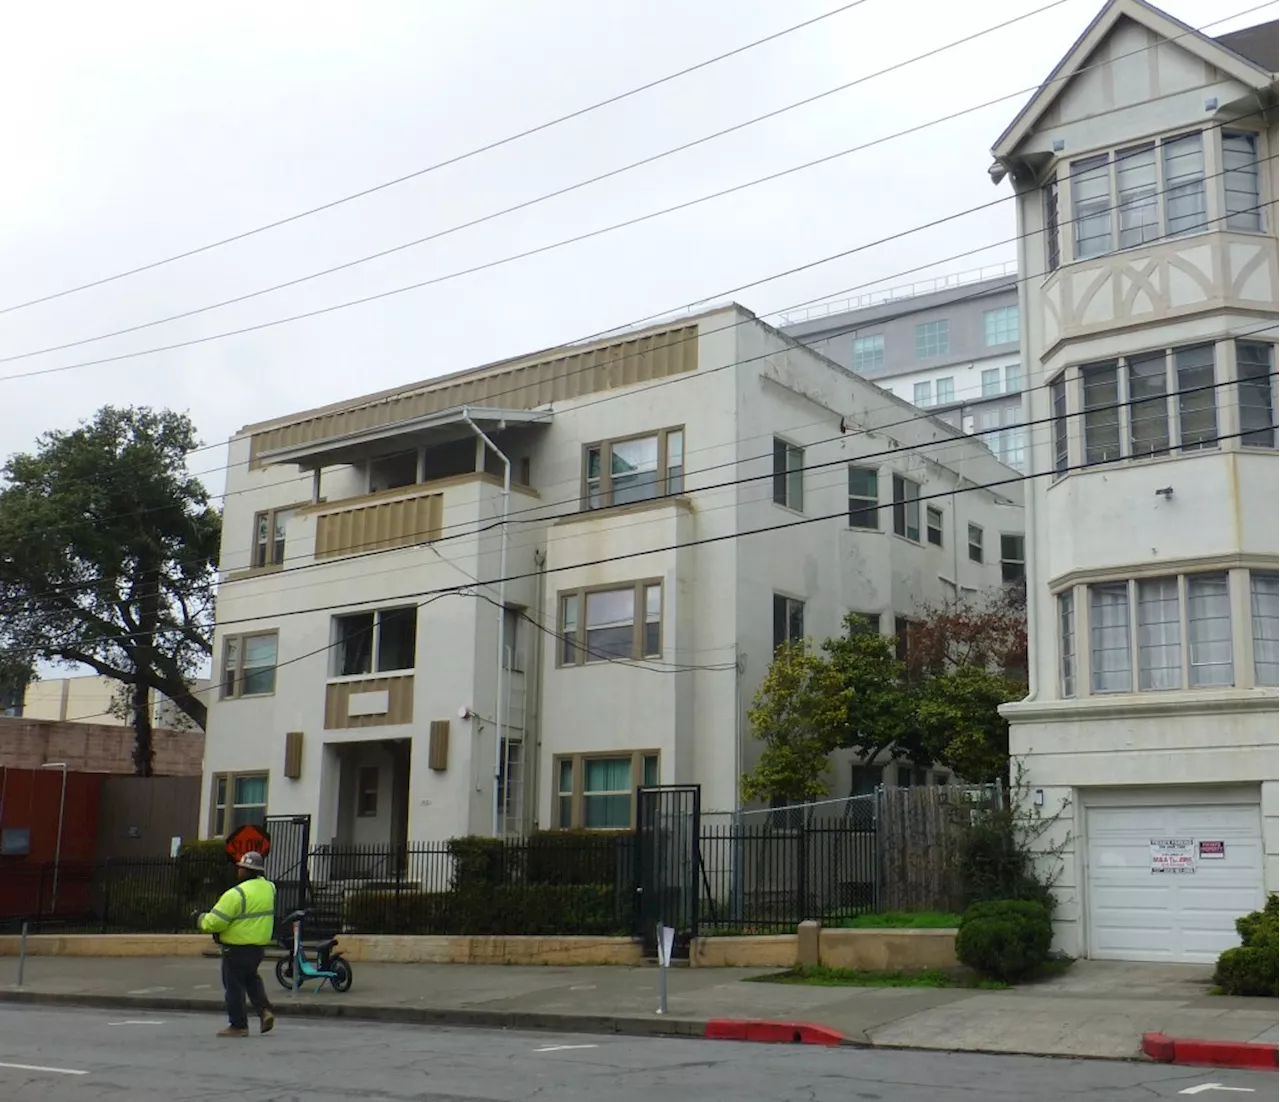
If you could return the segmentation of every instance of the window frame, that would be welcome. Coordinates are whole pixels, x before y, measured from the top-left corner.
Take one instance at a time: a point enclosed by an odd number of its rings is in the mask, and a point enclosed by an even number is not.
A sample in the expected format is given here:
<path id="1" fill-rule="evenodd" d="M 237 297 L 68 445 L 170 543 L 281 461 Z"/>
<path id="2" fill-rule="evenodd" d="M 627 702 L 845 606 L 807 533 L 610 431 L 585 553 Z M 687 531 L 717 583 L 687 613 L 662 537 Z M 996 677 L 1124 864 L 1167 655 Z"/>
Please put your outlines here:
<path id="1" fill-rule="evenodd" d="M 983 527 L 972 522 L 967 523 L 967 551 L 969 561 L 980 565 L 985 565 L 985 535 Z"/>
<path id="2" fill-rule="evenodd" d="M 630 750 L 624 749 L 554 754 L 551 771 L 553 820 L 551 830 L 589 830 L 602 833 L 624 832 L 635 830 L 637 809 L 636 794 L 638 789 L 647 785 L 651 761 L 656 782 L 661 783 L 661 751 L 656 748 Z M 630 758 L 632 784 L 627 792 L 630 802 L 629 825 L 614 827 L 593 827 L 585 825 L 585 802 L 588 794 L 585 790 L 586 763 L 593 761 L 614 761 Z M 562 788 L 562 763 L 569 763 L 571 788 L 567 791 Z M 608 796 L 622 796 L 622 790 L 611 790 L 594 794 Z M 564 803 L 568 799 L 568 825 L 564 823 Z"/>
<path id="3" fill-rule="evenodd" d="M 803 515 L 804 509 L 804 464 L 805 448 L 779 436 L 773 436 L 772 474 L 772 500 L 775 505 Z"/>
<path id="4" fill-rule="evenodd" d="M 935 406 L 945 406 L 955 404 L 956 400 L 955 389 L 955 376 L 945 376 L 937 379 L 935 383 Z"/>
<path id="5" fill-rule="evenodd" d="M 332 683 L 354 682 L 385 677 L 395 677 L 408 675 L 416 672 L 418 620 L 418 605 L 414 604 L 394 605 L 332 615 L 330 628 L 331 652 L 327 682 Z M 382 628 L 384 614 L 408 611 L 414 612 L 413 665 L 391 669 L 380 669 L 382 653 Z M 338 628 L 339 621 L 370 616 L 372 621 L 368 671 L 350 674 L 341 673 L 343 653 Z"/>
<path id="6" fill-rule="evenodd" d="M 379 813 L 381 770 L 377 765 L 362 765 L 357 767 L 356 778 L 355 806 L 357 818 L 377 818 Z M 373 778 L 373 784 L 371 789 L 366 787 L 366 781 L 371 773 Z M 370 804 L 366 806 L 365 797 L 371 794 L 373 799 Z"/>
<path id="7" fill-rule="evenodd" d="M 263 822 L 268 814 L 270 795 L 270 774 L 268 770 L 248 770 L 214 773 L 210 779 L 211 784 L 208 823 L 210 838 L 225 838 L 229 832 L 227 828 L 234 818 L 236 809 L 249 808 L 262 808 L 261 818 Z M 264 780 L 266 793 L 263 803 L 235 803 L 235 789 L 237 780 Z M 224 790 L 220 800 L 219 793 L 220 784 Z M 236 829 L 242 823 L 238 823 L 231 829 Z"/>
<path id="8" fill-rule="evenodd" d="M 1001 533 L 1000 534 L 1000 560 L 1002 585 L 1015 585 L 1024 583 L 1026 579 L 1026 540 L 1025 533 Z M 1017 540 L 1019 545 L 1017 557 L 1007 557 L 1006 552 L 1006 544 L 1007 540 Z M 1007 567 L 1011 565 L 1015 565 L 1017 570 L 1016 576 L 1011 578 Z"/>
<path id="9" fill-rule="evenodd" d="M 921 360 L 933 359 L 950 355 L 950 339 L 949 316 L 925 321 L 916 324 L 914 332 L 916 348 L 916 359 Z"/>
<path id="10" fill-rule="evenodd" d="M 685 426 L 681 424 L 631 434 L 592 441 L 583 445 L 581 464 L 580 511 L 592 512 L 643 504 L 684 493 L 687 470 L 686 463 Z M 634 501 L 614 502 L 612 452 L 616 446 L 650 439 L 654 438 L 657 454 L 657 464 L 653 474 L 652 484 L 657 492 Z M 600 473 L 597 480 L 590 477 L 591 453 L 598 450 L 600 454 Z M 671 462 L 673 451 L 678 451 L 680 462 L 676 464 Z M 599 483 L 594 502 L 592 486 L 595 481 Z M 677 448 L 671 447 L 674 440 Z"/>
<path id="11" fill-rule="evenodd" d="M 1239 441 L 1242 448 L 1277 449 L 1276 407 L 1276 360 L 1277 344 L 1267 341 L 1236 338 L 1233 342 L 1235 365 L 1234 391 L 1236 398 L 1236 411 L 1240 432 Z M 1247 379 L 1242 377 L 1240 352 L 1242 347 L 1266 349 L 1268 359 L 1264 365 L 1251 361 L 1247 364 L 1251 368 L 1260 367 L 1264 369 L 1260 374 L 1251 373 Z M 1249 429 L 1244 429 L 1244 414 L 1246 409 L 1265 409 L 1270 425 Z M 1266 400 L 1265 407 L 1253 402 L 1245 403 L 1246 382 L 1254 393 L 1263 396 Z"/>
<path id="12" fill-rule="evenodd" d="M 277 672 L 280 664 L 279 647 L 279 629 L 272 629 L 231 634 L 222 637 L 220 655 L 219 699 L 223 700 L 263 698 L 273 696 L 276 690 Z M 244 692 L 245 668 L 244 660 L 247 649 L 247 643 L 253 640 L 268 637 L 275 639 L 275 658 L 269 667 L 272 671 L 271 687 L 268 691 L 248 693 Z M 232 643 L 236 644 L 234 679 L 232 687 L 228 692 L 228 651 Z M 251 670 L 265 669 L 266 665 L 250 667 Z"/>
<path id="13" fill-rule="evenodd" d="M 628 582 L 606 583 L 558 591 L 556 597 L 557 621 L 556 666 L 560 668 L 659 661 L 663 658 L 666 621 L 665 583 L 661 577 L 647 577 Z M 587 644 L 587 605 L 589 596 L 601 593 L 629 591 L 633 592 L 632 621 L 632 646 L 629 656 L 593 655 Z M 646 629 L 648 622 L 647 593 L 652 588 L 658 589 L 658 645 L 655 653 L 646 654 Z M 570 642 L 566 634 L 567 617 L 566 610 L 569 601 L 575 601 L 574 641 Z M 572 647 L 573 660 L 566 660 Z"/>
<path id="14" fill-rule="evenodd" d="M 933 386 L 932 379 L 913 383 L 912 403 L 919 408 L 930 408 L 933 404 Z"/>
<path id="15" fill-rule="evenodd" d="M 1260 620 L 1265 619 L 1280 624 L 1280 601 L 1277 602 L 1277 615 L 1260 615 L 1257 581 L 1264 578 L 1268 579 L 1280 589 L 1280 573 L 1274 570 L 1251 570 L 1249 572 L 1249 601 L 1251 656 L 1253 671 L 1254 685 L 1261 687 L 1276 687 L 1280 682 L 1280 662 L 1268 663 L 1272 671 L 1268 680 L 1258 673 L 1263 668 L 1259 658 L 1260 642 L 1270 642 L 1274 650 L 1277 645 L 1274 638 L 1268 640 L 1260 631 Z"/>
<path id="16" fill-rule="evenodd" d="M 773 592 L 771 608 L 773 648 L 770 654 L 776 654 L 779 648 L 785 643 L 793 645 L 801 644 L 806 640 L 805 628 L 806 600 L 783 593 Z M 798 637 L 792 633 L 794 611 L 798 608 L 799 613 L 800 631 Z M 780 618 L 784 629 L 785 638 L 780 639 L 778 629 Z"/>
<path id="17" fill-rule="evenodd" d="M 917 544 L 922 542 L 922 533 L 921 484 L 901 474 L 894 472 L 892 482 L 893 504 L 893 530 L 895 535 Z M 912 487 L 915 491 L 914 496 L 908 496 L 906 487 Z M 911 534 L 913 506 L 914 508 L 914 535 Z"/>
<path id="18" fill-rule="evenodd" d="M 885 337 L 883 333 L 859 337 L 855 336 L 852 343 L 851 360 L 851 369 L 856 373 L 878 370 L 884 366 L 885 358 Z M 876 362 L 869 364 L 860 363 L 860 361 L 869 357 Z"/>
<path id="19" fill-rule="evenodd" d="M 933 505 L 926 505 L 925 514 L 925 524 L 926 544 L 940 548 L 944 547 L 944 534 L 945 516 L 941 507 Z M 933 538 L 936 531 L 937 539 Z"/>
<path id="20" fill-rule="evenodd" d="M 1232 232 L 1253 233 L 1261 234 L 1267 232 L 1266 204 L 1264 197 L 1264 175 L 1261 170 L 1261 133 L 1247 129 L 1231 130 L 1225 128 L 1220 131 L 1218 139 L 1220 153 L 1219 160 L 1222 176 L 1224 227 Z M 1253 166 L 1254 187 L 1252 193 L 1252 207 L 1231 210 L 1231 194 L 1243 194 L 1243 192 L 1234 192 L 1230 185 L 1233 175 L 1241 173 L 1241 167 L 1232 168 L 1227 166 L 1227 140 L 1245 138 L 1250 145 L 1251 161 L 1244 162 Z M 1251 225 L 1232 224 L 1232 219 L 1242 214 L 1251 215 L 1256 223 Z"/>
<path id="21" fill-rule="evenodd" d="M 848 528 L 857 531 L 880 531 L 879 474 L 879 469 L 875 467 L 866 467 L 851 461 L 848 465 Z M 875 497 L 855 493 L 854 479 L 856 474 L 869 474 Z M 855 523 L 855 517 L 869 518 L 870 523 Z"/>
<path id="22" fill-rule="evenodd" d="M 983 311 L 985 347 L 992 348 L 1017 343 L 1020 339 L 1020 321 L 1019 306 L 1015 304 L 996 307 Z M 998 339 L 1010 329 L 1010 317 L 1013 335 Z"/>
<path id="23" fill-rule="evenodd" d="M 1077 629 L 1075 614 L 1075 589 L 1067 589 L 1057 594 L 1059 668 L 1058 669 L 1060 696 L 1064 699 L 1076 698 L 1079 669 L 1078 664 Z"/>
<path id="24" fill-rule="evenodd" d="M 281 515 L 294 514 L 300 509 L 310 504 L 310 502 L 295 502 L 290 504 L 257 511 L 254 515 L 250 551 L 250 569 L 264 572 L 282 568 L 287 550 L 287 541 L 284 533 L 280 533 L 281 538 L 276 539 L 276 528 Z M 260 522 L 265 518 L 268 540 L 263 544 L 259 539 Z M 263 555 L 259 555 L 259 548 L 263 548 Z"/>

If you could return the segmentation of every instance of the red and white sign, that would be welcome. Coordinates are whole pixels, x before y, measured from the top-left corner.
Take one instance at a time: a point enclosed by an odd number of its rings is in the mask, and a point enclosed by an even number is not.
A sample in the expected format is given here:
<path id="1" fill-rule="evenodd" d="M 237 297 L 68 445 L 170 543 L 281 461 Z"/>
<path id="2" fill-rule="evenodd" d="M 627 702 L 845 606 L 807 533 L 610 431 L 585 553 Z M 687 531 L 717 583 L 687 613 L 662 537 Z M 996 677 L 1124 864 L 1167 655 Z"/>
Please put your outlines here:
<path id="1" fill-rule="evenodd" d="M 1150 839 L 1150 861 L 1152 874 L 1191 874 L 1195 872 L 1194 853 L 1194 841 L 1190 839 Z"/>
<path id="2" fill-rule="evenodd" d="M 1200 841 L 1198 845 L 1198 855 L 1200 860 L 1225 860 L 1225 841 Z"/>

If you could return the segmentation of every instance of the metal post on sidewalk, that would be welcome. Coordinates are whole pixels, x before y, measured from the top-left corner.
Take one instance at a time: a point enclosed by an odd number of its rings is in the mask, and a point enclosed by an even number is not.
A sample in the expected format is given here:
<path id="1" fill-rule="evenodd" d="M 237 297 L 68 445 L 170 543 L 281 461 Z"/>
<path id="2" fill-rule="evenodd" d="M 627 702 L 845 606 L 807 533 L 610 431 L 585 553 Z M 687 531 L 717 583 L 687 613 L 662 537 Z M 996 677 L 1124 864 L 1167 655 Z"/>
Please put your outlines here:
<path id="1" fill-rule="evenodd" d="M 659 1007 L 655 1013 L 665 1015 L 668 1011 L 668 974 L 674 942 L 675 929 L 659 923 L 657 929 L 657 941 L 660 979 L 659 984 Z"/>
<path id="2" fill-rule="evenodd" d="M 25 962 L 27 942 L 28 926 L 28 922 L 24 920 L 21 927 L 20 946 L 18 968 L 17 985 L 20 989 L 24 983 Z"/>
<path id="3" fill-rule="evenodd" d="M 301 946 L 301 920 L 294 922 L 293 931 L 293 946 L 292 950 L 293 958 L 292 965 L 293 981 L 291 998 L 297 998 L 300 986 L 300 977 L 302 955 Z"/>

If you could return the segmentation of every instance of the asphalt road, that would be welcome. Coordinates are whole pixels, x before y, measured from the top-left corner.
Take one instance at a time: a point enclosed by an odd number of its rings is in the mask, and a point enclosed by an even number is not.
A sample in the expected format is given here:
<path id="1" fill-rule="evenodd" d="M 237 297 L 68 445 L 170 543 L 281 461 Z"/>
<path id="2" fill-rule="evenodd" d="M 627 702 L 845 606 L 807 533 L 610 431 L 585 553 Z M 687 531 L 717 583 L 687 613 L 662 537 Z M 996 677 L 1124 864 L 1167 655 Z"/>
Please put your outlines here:
<path id="1" fill-rule="evenodd" d="M 530 1099 L 602 1102 L 718 1102 L 846 1102 L 883 1099 L 887 1102 L 1062 1102 L 1074 1099 L 1120 1102 L 1186 1098 L 1185 1090 L 1207 1083 L 1236 1088 L 1239 1093 L 1210 1090 L 1191 1096 L 1202 1099 L 1275 1099 L 1276 1075 L 1096 1061 L 745 1044 L 698 1040 L 644 1039 L 281 1020 L 272 1035 L 233 1042 L 213 1038 L 221 1023 L 211 1016 L 148 1014 L 128 1019 L 113 1011 L 0 1007 L 0 1098 L 7 1102 L 199 1102 L 351 1102 L 523 1102 Z"/>

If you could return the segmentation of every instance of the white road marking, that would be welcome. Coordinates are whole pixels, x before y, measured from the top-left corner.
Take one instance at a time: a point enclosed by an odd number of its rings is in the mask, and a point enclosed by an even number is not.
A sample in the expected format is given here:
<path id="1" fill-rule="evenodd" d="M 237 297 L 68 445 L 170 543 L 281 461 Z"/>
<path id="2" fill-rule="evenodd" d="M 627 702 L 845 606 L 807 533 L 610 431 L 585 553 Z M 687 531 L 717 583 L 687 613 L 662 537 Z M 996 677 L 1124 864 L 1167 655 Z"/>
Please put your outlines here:
<path id="1" fill-rule="evenodd" d="M 45 1073 L 78 1076 L 88 1075 L 88 1071 L 82 1070 L 32 1065 L 0 1062 L 0 1069 L 7 1069 Z"/>
<path id="2" fill-rule="evenodd" d="M 596 985 L 575 985 L 570 987 L 570 991 L 579 991 L 594 990 L 596 989 Z"/>
<path id="3" fill-rule="evenodd" d="M 1197 1095 L 1210 1091 L 1236 1092 L 1243 1093 L 1255 1093 L 1253 1088 L 1234 1087 L 1226 1086 L 1216 1083 L 1205 1083 L 1181 1090 L 1179 1095 Z"/>
<path id="4" fill-rule="evenodd" d="M 557 1045 L 547 1046 L 533 1050 L 537 1053 L 545 1053 L 571 1050 L 594 1049 L 600 1047 L 596 1044 L 582 1044 L 578 1045 Z"/>
<path id="5" fill-rule="evenodd" d="M 140 995 L 164 992 L 172 989 L 164 986 L 159 987 L 152 987 L 148 988 L 131 990 L 127 992 L 130 995 Z"/>
<path id="6" fill-rule="evenodd" d="M 111 1026 L 133 1026 L 138 1025 L 157 1026 L 165 1023 L 160 1020 L 124 1020 L 121 1021 L 107 1023 Z"/>
<path id="7" fill-rule="evenodd" d="M 212 988 L 212 984 L 199 984 L 194 986 L 193 990 L 206 990 Z"/>

